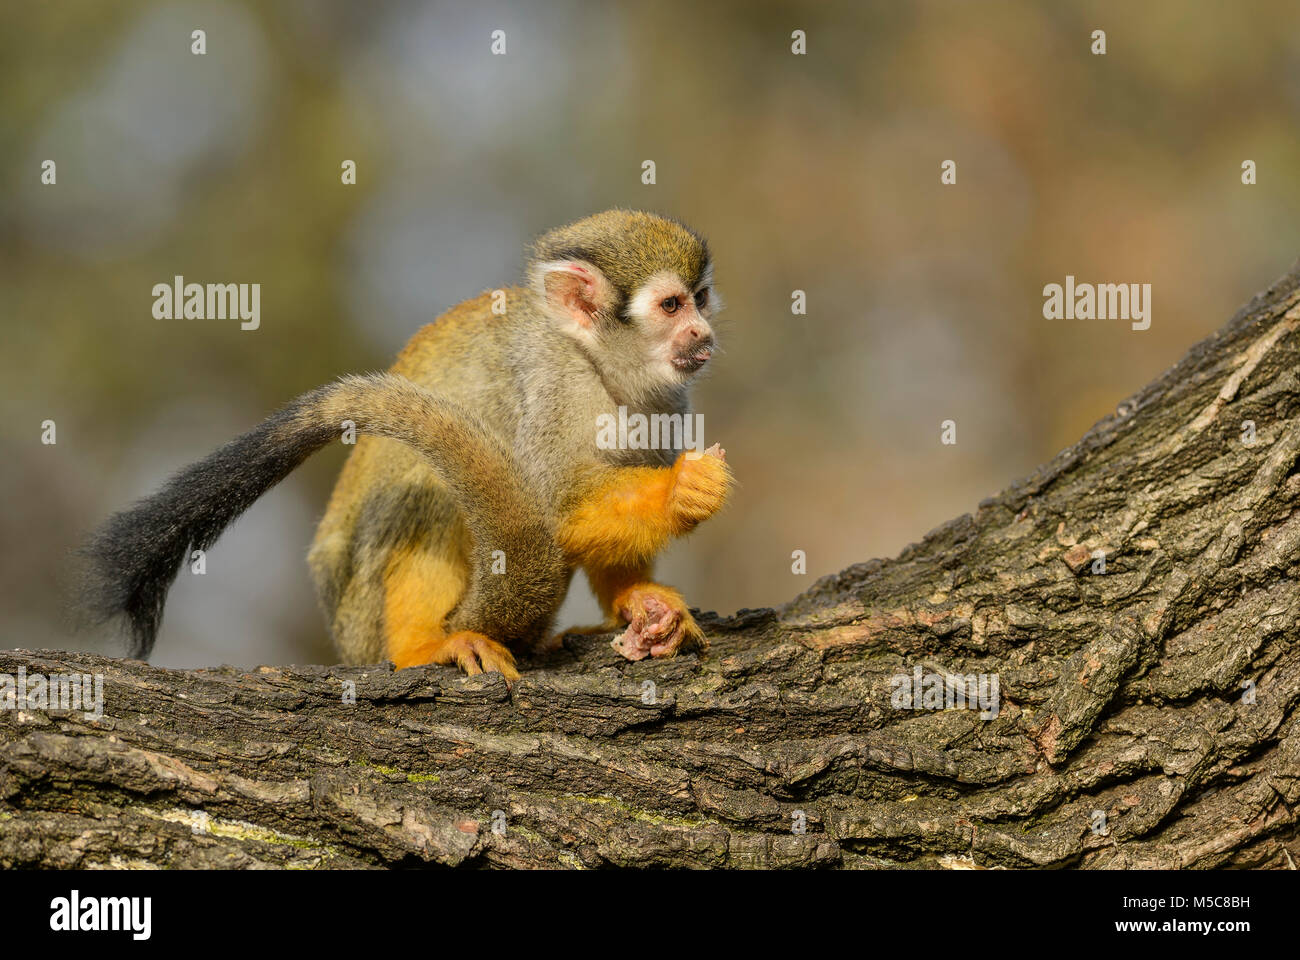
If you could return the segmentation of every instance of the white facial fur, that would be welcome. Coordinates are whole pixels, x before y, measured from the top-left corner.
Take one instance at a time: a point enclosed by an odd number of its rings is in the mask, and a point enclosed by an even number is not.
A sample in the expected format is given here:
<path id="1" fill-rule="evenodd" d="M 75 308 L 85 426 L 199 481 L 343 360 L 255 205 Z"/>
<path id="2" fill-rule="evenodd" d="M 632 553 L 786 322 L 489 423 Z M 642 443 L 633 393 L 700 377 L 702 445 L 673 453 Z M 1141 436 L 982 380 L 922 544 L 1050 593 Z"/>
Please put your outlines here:
<path id="1" fill-rule="evenodd" d="M 628 313 L 646 325 L 646 329 L 657 335 L 649 348 L 654 374 L 667 383 L 682 383 L 690 380 L 695 371 L 683 371 L 674 365 L 674 340 L 687 328 L 693 328 L 700 338 L 713 337 L 708 318 L 716 311 L 716 298 L 712 288 L 712 266 L 694 289 L 688 287 L 678 275 L 670 271 L 662 271 L 648 278 L 629 300 Z M 694 298 L 696 291 L 709 287 L 709 297 L 702 310 L 696 308 Z M 679 302 L 677 310 L 671 316 L 662 309 L 661 302 L 670 297 L 677 297 Z"/>
<path id="2" fill-rule="evenodd" d="M 595 310 L 617 304 L 617 292 L 597 267 L 584 261 L 560 260 L 536 264 L 531 283 L 549 307 L 561 331 L 578 342 L 627 397 L 649 398 L 665 389 L 676 390 L 688 385 L 700 368 L 683 364 L 683 357 L 703 352 L 692 348 L 714 339 L 709 320 L 720 304 L 711 288 L 703 309 L 696 309 L 693 295 L 711 283 L 711 268 L 695 287 L 690 289 L 674 271 L 664 270 L 652 276 L 633 293 L 624 308 L 632 324 L 617 320 L 613 326 L 599 321 Z M 678 297 L 678 306 L 670 315 L 661 305 L 666 298 Z"/>

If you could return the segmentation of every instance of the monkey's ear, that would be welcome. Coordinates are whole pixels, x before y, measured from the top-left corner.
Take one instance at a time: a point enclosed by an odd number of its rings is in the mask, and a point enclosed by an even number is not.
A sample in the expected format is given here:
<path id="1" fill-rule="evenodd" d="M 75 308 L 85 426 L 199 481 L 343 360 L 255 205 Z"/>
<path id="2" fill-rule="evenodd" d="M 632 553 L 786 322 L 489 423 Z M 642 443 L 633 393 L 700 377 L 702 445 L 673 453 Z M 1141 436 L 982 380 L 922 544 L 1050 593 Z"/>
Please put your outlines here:
<path id="1" fill-rule="evenodd" d="M 590 331 L 594 325 L 597 312 L 613 305 L 615 294 L 613 286 L 597 267 L 586 261 L 572 260 L 558 260 L 538 264 L 534 270 L 534 285 L 554 315 L 563 322 L 574 326 L 580 331 Z"/>

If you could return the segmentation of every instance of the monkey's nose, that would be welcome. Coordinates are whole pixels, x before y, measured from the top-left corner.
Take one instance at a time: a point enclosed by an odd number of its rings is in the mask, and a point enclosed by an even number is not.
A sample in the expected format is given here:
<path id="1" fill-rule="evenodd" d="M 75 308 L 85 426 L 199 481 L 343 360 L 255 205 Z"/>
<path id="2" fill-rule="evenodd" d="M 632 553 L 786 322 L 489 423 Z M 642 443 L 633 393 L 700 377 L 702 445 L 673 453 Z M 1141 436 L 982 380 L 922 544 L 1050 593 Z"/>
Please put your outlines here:
<path id="1" fill-rule="evenodd" d="M 692 345 L 694 350 L 710 349 L 714 343 L 714 337 L 711 331 L 705 328 L 690 327 L 689 332 L 691 340 L 698 341 Z"/>

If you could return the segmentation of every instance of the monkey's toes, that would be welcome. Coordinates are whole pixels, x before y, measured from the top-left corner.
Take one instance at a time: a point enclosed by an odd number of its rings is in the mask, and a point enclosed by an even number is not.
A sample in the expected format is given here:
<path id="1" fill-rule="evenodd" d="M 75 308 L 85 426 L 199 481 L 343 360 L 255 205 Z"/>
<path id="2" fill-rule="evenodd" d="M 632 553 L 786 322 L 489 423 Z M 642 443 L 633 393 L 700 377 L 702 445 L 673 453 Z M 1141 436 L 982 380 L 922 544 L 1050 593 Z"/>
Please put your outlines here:
<path id="1" fill-rule="evenodd" d="M 500 672 L 510 685 L 519 678 L 513 655 L 505 646 L 483 635 L 470 631 L 462 631 L 447 638 L 445 646 L 448 654 L 467 675 L 475 675 L 487 672 Z"/>

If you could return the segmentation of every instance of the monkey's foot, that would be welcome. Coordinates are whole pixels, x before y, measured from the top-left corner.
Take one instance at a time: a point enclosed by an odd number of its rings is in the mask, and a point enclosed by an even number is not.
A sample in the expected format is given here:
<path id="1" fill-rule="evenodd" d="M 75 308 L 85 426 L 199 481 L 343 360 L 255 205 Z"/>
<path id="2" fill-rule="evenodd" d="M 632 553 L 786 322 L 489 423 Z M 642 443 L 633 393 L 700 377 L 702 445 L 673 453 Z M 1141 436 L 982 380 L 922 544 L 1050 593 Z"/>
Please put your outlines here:
<path id="1" fill-rule="evenodd" d="M 616 600 L 617 611 L 628 623 L 626 631 L 611 643 L 612 647 L 627 659 L 637 661 L 648 657 L 671 657 L 684 650 L 695 649 L 703 653 L 708 647 L 707 639 L 692 617 L 681 595 L 676 590 L 656 584 L 641 584 L 624 591 Z"/>
<path id="2" fill-rule="evenodd" d="M 475 675 L 487 672 L 500 672 L 511 685 L 519 676 L 512 653 L 504 645 L 481 634 L 471 631 L 460 631 L 440 638 L 434 645 L 428 662 L 447 665 L 457 664 L 467 675 Z"/>

